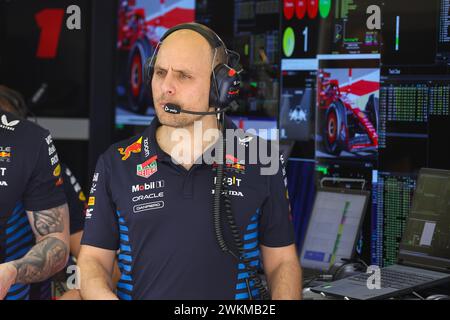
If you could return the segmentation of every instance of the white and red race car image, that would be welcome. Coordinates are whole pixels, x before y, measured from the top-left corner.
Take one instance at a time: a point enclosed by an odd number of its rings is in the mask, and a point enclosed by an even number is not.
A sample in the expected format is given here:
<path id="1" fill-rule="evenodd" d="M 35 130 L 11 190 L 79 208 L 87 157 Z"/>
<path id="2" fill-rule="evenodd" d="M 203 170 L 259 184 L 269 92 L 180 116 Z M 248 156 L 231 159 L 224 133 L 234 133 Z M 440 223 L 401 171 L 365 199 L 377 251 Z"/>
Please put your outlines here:
<path id="1" fill-rule="evenodd" d="M 152 56 L 160 38 L 169 28 L 181 23 L 193 22 L 195 19 L 195 0 L 124 0 L 119 3 L 118 22 L 118 30 L 117 47 L 119 51 L 118 81 L 117 92 L 120 100 L 119 105 L 123 108 L 141 114 L 145 114 L 148 107 L 152 105 L 147 91 L 144 76 L 144 66 L 147 59 Z"/>
<path id="2" fill-rule="evenodd" d="M 318 73 L 318 112 L 316 132 L 317 140 L 316 156 L 323 157 L 373 157 L 378 147 L 378 135 L 377 130 L 379 105 L 380 73 L 379 69 L 357 69 L 348 68 L 344 69 L 321 69 Z"/>

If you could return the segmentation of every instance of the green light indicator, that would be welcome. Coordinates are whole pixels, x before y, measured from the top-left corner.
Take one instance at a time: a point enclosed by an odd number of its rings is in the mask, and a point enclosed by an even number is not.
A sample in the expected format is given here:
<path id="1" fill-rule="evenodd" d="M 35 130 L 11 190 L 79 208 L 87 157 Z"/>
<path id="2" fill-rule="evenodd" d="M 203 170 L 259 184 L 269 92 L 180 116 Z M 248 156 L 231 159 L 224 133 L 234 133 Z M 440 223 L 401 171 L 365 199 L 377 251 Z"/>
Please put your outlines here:
<path id="1" fill-rule="evenodd" d="M 328 168 L 323 166 L 317 165 L 316 167 L 316 171 L 321 173 L 325 175 L 329 174 L 328 173 Z"/>
<path id="2" fill-rule="evenodd" d="M 289 27 L 284 31 L 283 40 L 283 51 L 286 57 L 290 57 L 293 54 L 295 46 L 295 35 L 294 30 L 290 27 Z"/>
<path id="3" fill-rule="evenodd" d="M 331 0 L 319 0 L 319 8 L 320 16 L 325 19 L 326 18 L 327 18 L 330 12 L 331 8 Z"/>

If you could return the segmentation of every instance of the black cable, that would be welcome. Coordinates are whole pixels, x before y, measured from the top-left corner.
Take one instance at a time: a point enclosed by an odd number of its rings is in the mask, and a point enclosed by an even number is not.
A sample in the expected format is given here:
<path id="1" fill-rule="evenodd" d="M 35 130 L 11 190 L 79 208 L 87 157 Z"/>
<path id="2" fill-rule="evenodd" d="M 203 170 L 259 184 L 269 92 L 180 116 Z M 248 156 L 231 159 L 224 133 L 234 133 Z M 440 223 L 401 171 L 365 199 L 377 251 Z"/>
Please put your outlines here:
<path id="1" fill-rule="evenodd" d="M 213 204 L 213 221 L 214 229 L 217 241 L 219 246 L 222 251 L 229 253 L 233 255 L 237 258 L 231 250 L 229 249 L 223 236 L 223 231 L 221 225 L 221 204 L 222 184 L 224 173 L 224 168 L 223 164 L 218 161 L 216 171 L 216 178 L 214 191 Z M 224 159 L 224 144 L 219 142 L 216 147 L 216 159 Z"/>
<path id="2" fill-rule="evenodd" d="M 338 267 L 333 273 L 332 278 L 333 276 L 333 280 L 337 280 L 336 277 L 345 267 L 351 264 L 354 264 L 358 263 L 365 267 L 367 270 L 368 266 L 366 262 L 365 262 L 361 259 L 357 257 L 358 258 L 351 259 L 341 258 L 341 261 L 343 261 L 343 264 Z"/>
<path id="3" fill-rule="evenodd" d="M 318 275 L 308 279 L 307 278 L 303 285 L 304 288 L 308 287 L 308 285 L 315 281 L 320 281 L 329 282 L 333 280 L 333 275 L 327 274 L 320 274 L 322 275 Z"/>
<path id="4" fill-rule="evenodd" d="M 226 159 L 225 155 L 226 137 L 224 117 L 222 117 L 222 143 L 218 142 L 216 150 L 216 159 L 221 159 L 217 165 L 215 189 L 213 205 L 213 222 L 217 241 L 222 251 L 227 252 L 234 256 L 238 261 L 244 265 L 244 270 L 253 281 L 255 286 L 259 290 L 261 299 L 267 300 L 270 298 L 267 291 L 260 278 L 258 277 L 256 268 L 252 267 L 249 260 L 245 254 L 244 246 L 240 232 L 233 215 L 231 203 L 229 196 L 227 187 L 225 183 L 226 174 L 224 168 Z M 225 210 L 225 214 L 232 236 L 235 245 L 238 251 L 239 257 L 229 249 L 223 236 L 223 230 L 221 224 L 222 203 Z M 248 278 L 245 278 L 246 282 L 249 298 L 253 299 Z"/>
<path id="5" fill-rule="evenodd" d="M 249 258 L 246 257 L 244 247 L 240 233 L 239 228 L 236 223 L 234 217 L 231 206 L 231 200 L 229 196 L 227 187 L 223 181 L 223 187 L 224 191 L 222 195 L 224 200 L 225 213 L 232 235 L 235 244 L 239 252 L 240 260 L 244 266 L 245 270 L 260 292 L 262 299 L 267 300 L 269 299 L 268 293 L 261 280 L 257 274 L 257 270 L 255 267 L 251 266 Z M 249 299 L 253 298 L 250 291 Z M 226 179 L 226 174 L 224 171 L 224 176 Z"/>
<path id="6" fill-rule="evenodd" d="M 417 293 L 418 292 L 413 291 L 411 293 L 415 296 L 419 298 L 421 300 L 427 300 L 422 296 Z"/>
<path id="7" fill-rule="evenodd" d="M 309 284 L 315 281 L 320 277 L 317 276 L 315 277 L 313 277 L 309 279 L 305 279 L 307 280 L 303 283 L 303 288 L 307 288 Z"/>

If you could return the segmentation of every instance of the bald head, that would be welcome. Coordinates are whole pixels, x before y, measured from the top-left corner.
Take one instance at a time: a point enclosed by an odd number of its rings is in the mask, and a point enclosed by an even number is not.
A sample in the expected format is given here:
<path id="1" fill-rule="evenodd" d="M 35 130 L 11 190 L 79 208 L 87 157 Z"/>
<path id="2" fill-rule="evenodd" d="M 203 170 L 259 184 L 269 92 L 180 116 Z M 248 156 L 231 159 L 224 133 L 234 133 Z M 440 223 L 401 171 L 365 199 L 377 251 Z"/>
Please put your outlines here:
<path id="1" fill-rule="evenodd" d="M 211 72 L 212 58 L 212 49 L 207 40 L 200 34 L 192 30 L 182 29 L 170 34 L 161 44 L 155 62 L 155 69 L 158 65 L 166 63 L 169 59 L 178 65 L 182 65 L 189 69 L 196 68 L 200 71 L 205 70 L 209 73 Z"/>

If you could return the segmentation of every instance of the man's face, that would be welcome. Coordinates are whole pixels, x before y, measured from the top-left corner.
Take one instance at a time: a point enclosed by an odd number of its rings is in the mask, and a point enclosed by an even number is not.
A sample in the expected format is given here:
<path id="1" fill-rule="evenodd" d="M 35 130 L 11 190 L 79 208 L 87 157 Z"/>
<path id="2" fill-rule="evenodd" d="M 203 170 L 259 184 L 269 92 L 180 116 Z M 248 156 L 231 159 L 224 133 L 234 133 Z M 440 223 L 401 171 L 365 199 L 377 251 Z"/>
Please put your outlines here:
<path id="1" fill-rule="evenodd" d="M 185 110 L 207 112 L 209 108 L 209 97 L 212 57 L 210 44 L 201 35 L 191 30 L 179 30 L 167 37 L 161 45 L 155 62 L 154 73 L 152 79 L 152 86 L 153 100 L 157 116 L 161 124 L 173 127 L 185 127 L 191 125 L 203 116 L 185 114 L 172 114 L 164 112 L 164 105 L 167 103 L 173 103 Z"/>

